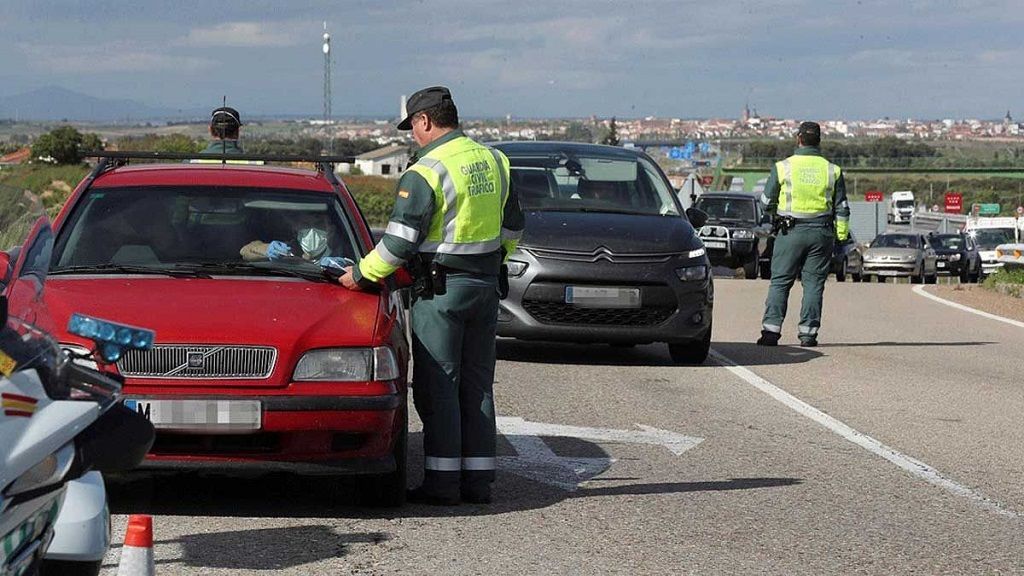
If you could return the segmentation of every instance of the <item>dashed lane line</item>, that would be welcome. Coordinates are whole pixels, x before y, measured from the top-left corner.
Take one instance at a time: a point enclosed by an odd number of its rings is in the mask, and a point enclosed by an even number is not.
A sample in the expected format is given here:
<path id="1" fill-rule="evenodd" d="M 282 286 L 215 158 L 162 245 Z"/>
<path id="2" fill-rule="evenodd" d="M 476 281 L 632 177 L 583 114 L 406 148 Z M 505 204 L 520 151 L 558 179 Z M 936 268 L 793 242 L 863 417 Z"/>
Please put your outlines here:
<path id="1" fill-rule="evenodd" d="M 711 349 L 710 355 L 721 365 L 738 377 L 803 416 L 817 423 L 848 441 L 859 446 L 872 453 L 885 459 L 918 478 L 960 497 L 965 498 L 981 508 L 1005 517 L 1020 518 L 1019 513 L 957 482 L 930 466 L 854 429 L 842 422 L 799 399 L 715 350 Z"/>
<path id="2" fill-rule="evenodd" d="M 957 309 L 971 313 L 990 319 L 1006 323 L 1017 327 L 1024 328 L 1024 322 L 996 315 L 973 308 L 945 299 L 925 291 L 924 286 L 919 285 L 914 287 L 913 291 L 920 295 L 935 301 Z"/>

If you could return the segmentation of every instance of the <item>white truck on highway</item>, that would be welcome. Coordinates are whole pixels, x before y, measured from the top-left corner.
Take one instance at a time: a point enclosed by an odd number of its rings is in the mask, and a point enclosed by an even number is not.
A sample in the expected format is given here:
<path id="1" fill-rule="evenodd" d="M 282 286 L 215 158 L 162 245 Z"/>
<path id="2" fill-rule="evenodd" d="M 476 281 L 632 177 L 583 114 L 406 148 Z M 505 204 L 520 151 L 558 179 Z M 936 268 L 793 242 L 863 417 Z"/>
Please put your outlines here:
<path id="1" fill-rule="evenodd" d="M 1005 262 L 1000 260 L 997 249 L 1000 245 L 1024 242 L 1024 231 L 1021 227 L 1024 223 L 1024 219 L 1012 217 L 968 217 L 964 230 L 968 234 L 975 240 L 982 260 L 982 270 L 985 275 L 991 274 L 1004 266 Z"/>
<path id="2" fill-rule="evenodd" d="M 891 194 L 888 213 L 888 221 L 890 224 L 897 223 L 910 223 L 915 207 L 915 200 L 913 191 L 896 191 Z"/>

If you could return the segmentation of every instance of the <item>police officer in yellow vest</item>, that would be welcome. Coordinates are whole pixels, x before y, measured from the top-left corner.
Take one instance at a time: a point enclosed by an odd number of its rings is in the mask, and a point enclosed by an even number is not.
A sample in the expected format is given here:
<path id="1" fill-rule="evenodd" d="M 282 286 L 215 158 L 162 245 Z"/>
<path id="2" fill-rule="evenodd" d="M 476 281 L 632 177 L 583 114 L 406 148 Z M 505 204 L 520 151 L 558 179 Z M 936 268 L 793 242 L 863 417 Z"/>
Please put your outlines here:
<path id="1" fill-rule="evenodd" d="M 431 87 L 412 94 L 407 103 L 407 117 L 397 126 L 401 130 L 411 130 L 420 149 L 399 182 L 396 203 L 384 236 L 370 253 L 338 280 L 351 290 L 370 287 L 408 263 L 417 279 L 412 310 L 414 404 L 424 425 L 424 484 L 407 494 L 411 502 L 450 506 L 460 502 L 489 503 L 495 472 L 496 429 L 492 389 L 495 366 L 495 337 L 498 307 L 499 274 L 504 260 L 515 248 L 525 222 L 510 182 L 509 160 L 500 152 L 474 142 L 459 130 L 458 112 L 447 87 Z"/>
<path id="2" fill-rule="evenodd" d="M 787 310 L 789 293 L 798 275 L 802 278 L 803 298 L 798 333 L 801 346 L 815 347 L 821 322 L 824 286 L 829 273 L 835 240 L 845 242 L 849 234 L 849 208 L 842 169 L 821 156 L 820 145 L 821 132 L 818 123 L 804 122 L 799 125 L 797 140 L 798 147 L 794 154 L 773 166 L 761 199 L 767 216 L 774 219 L 776 234 L 772 256 L 770 286 L 758 345 L 777 346 Z"/>

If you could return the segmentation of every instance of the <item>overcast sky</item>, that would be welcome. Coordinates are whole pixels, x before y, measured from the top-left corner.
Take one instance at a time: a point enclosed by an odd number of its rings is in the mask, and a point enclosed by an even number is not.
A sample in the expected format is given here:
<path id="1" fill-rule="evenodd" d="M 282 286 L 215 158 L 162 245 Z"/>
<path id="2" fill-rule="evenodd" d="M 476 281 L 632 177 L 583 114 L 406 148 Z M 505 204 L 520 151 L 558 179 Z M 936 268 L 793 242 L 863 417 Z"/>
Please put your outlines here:
<path id="1" fill-rule="evenodd" d="M 148 104 L 187 109 L 213 107 L 226 92 L 230 103 L 250 114 L 318 114 L 322 107 L 322 21 L 326 19 L 334 39 L 334 115 L 397 115 L 399 95 L 433 83 L 451 86 L 463 116 L 587 116 L 738 117 L 747 98 L 764 115 L 805 118 L 948 117 L 1000 118 L 1009 109 L 1024 119 L 1024 41 L 1024 3 L 1020 0 L 681 0 L 614 1 L 580 0 L 537 1 L 443 0 L 0 0 L 0 95 L 12 95 L 45 86 L 59 86 L 96 96 L 134 99 Z"/>

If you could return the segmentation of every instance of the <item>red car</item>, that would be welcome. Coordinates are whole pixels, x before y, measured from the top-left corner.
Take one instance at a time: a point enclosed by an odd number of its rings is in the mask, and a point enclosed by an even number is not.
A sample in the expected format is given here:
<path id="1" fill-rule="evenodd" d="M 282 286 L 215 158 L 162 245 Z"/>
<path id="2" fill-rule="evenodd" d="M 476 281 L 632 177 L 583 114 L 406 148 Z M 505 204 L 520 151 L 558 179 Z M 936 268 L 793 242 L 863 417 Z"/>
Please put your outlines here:
<path id="1" fill-rule="evenodd" d="M 153 351 L 129 353 L 116 364 L 125 379 L 126 404 L 147 415 L 157 428 L 157 438 L 144 467 L 235 469 L 283 469 L 297 472 L 377 475 L 370 485 L 381 504 L 400 504 L 405 497 L 408 347 L 400 295 L 392 284 L 375 293 L 350 291 L 329 280 L 325 272 L 358 260 L 372 248 L 371 232 L 351 195 L 326 163 L 317 171 L 239 164 L 143 164 L 124 166 L 104 159 L 73 193 L 55 221 L 56 239 L 45 299 L 60 326 L 73 311 L 154 329 L 157 337 Z M 83 346 L 84 341 L 66 333 L 60 336 L 66 347 Z"/>

